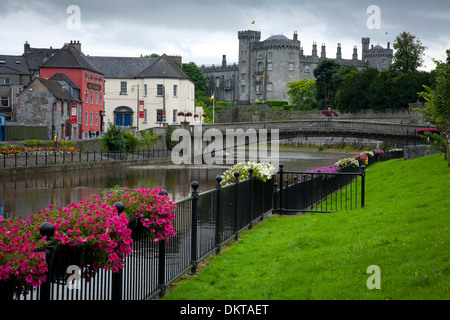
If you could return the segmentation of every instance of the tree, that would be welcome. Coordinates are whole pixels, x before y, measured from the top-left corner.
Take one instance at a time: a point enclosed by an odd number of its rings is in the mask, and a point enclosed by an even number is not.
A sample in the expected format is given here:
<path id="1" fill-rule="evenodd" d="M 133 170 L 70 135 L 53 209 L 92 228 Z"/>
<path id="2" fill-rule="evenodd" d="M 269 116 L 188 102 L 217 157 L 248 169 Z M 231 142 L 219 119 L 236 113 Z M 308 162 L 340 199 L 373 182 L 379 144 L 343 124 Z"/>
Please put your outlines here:
<path id="1" fill-rule="evenodd" d="M 315 104 L 316 90 L 316 84 L 315 80 L 302 79 L 302 80 L 295 82 L 291 82 L 287 84 L 289 89 L 287 93 L 290 98 L 290 103 L 296 106 L 300 110 L 309 110 L 314 109 Z"/>
<path id="2" fill-rule="evenodd" d="M 394 54 L 392 64 L 390 65 L 390 69 L 396 72 L 404 72 L 406 73 L 415 71 L 422 65 L 423 61 L 423 55 L 426 47 L 422 45 L 421 41 L 413 35 L 406 32 L 402 32 L 396 39 L 393 46 L 396 51 Z"/>
<path id="3" fill-rule="evenodd" d="M 124 151 L 126 148 L 126 141 L 121 128 L 114 124 L 108 121 L 108 127 L 106 132 L 99 138 L 101 146 L 103 150 L 112 151 Z"/>
<path id="4" fill-rule="evenodd" d="M 446 159 L 449 159 L 448 154 L 449 154 L 447 137 L 450 126 L 450 49 L 446 50 L 447 56 L 447 62 L 435 61 L 436 65 L 436 80 L 434 90 L 429 86 L 423 85 L 425 90 L 418 94 L 425 99 L 427 107 L 421 110 L 425 120 L 436 126 L 443 136 L 442 143 L 447 143 L 446 154 L 445 152 Z"/>
<path id="5" fill-rule="evenodd" d="M 342 83 L 343 77 L 352 70 L 354 69 L 354 67 L 342 66 L 334 60 L 322 60 L 314 70 L 313 73 L 316 79 L 316 99 L 318 100 L 318 104 L 322 107 L 328 108 L 331 104 L 335 104 L 334 103 L 335 96 L 340 87 Z"/>
<path id="6" fill-rule="evenodd" d="M 336 93 L 335 104 L 337 109 L 343 112 L 357 112 L 363 109 L 369 108 L 369 87 L 376 78 L 379 72 L 374 68 L 369 68 L 362 71 L 352 70 L 344 76 L 340 90 Z"/>
<path id="7" fill-rule="evenodd" d="M 193 62 L 188 62 L 190 63 L 184 64 L 182 66 L 182 71 L 194 82 L 195 86 L 195 95 L 196 99 L 201 98 L 207 94 L 208 86 L 208 82 L 206 78 L 200 68 Z"/>

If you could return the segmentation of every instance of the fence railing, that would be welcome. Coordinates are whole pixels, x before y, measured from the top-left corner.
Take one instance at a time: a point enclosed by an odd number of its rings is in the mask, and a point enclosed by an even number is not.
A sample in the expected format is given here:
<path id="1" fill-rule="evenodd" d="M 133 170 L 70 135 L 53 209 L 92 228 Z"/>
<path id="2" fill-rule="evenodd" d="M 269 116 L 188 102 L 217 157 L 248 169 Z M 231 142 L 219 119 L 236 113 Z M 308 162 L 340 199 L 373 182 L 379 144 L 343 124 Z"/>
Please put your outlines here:
<path id="1" fill-rule="evenodd" d="M 349 168 L 337 173 L 284 171 L 281 166 L 279 172 L 266 182 L 254 179 L 250 170 L 248 179 L 239 181 L 239 173 L 235 173 L 235 180 L 232 184 L 221 186 L 222 176 L 216 177 L 216 188 L 202 193 L 198 193 L 199 184 L 195 181 L 191 184 L 192 192 L 190 197 L 178 201 L 173 224 L 177 233 L 167 241 L 154 242 L 148 237 L 142 225 L 135 222 L 129 224 L 133 236 L 132 254 L 126 258 L 125 267 L 117 273 L 101 270 L 89 281 L 80 278 L 66 267 L 72 264 L 69 259 L 75 252 L 64 253 L 59 247 L 50 248 L 54 253 L 48 255 L 49 281 L 25 294 L 15 297 L 11 294 L 7 295 L 6 299 L 29 300 L 138 300 L 151 299 L 164 294 L 168 286 L 187 272 L 196 274 L 199 262 L 212 253 L 219 253 L 222 246 L 230 240 L 237 240 L 239 233 L 252 227 L 253 223 L 263 219 L 265 215 L 273 213 L 288 214 L 313 211 L 328 212 L 357 207 L 364 207 L 365 185 L 365 168 Z M 401 153 L 380 157 L 367 164 L 399 157 Z M 1 294 L 0 298 L 5 300 L 5 295 Z"/>
<path id="2" fill-rule="evenodd" d="M 149 149 L 147 150 L 138 150 L 127 152 L 97 151 L 78 151 L 74 152 L 44 151 L 25 153 L 6 153 L 0 154 L 0 168 L 6 168 L 29 167 L 36 166 L 59 165 L 82 163 L 111 162 L 118 161 L 140 160 L 160 158 L 170 158 L 170 151 L 166 149 Z"/>

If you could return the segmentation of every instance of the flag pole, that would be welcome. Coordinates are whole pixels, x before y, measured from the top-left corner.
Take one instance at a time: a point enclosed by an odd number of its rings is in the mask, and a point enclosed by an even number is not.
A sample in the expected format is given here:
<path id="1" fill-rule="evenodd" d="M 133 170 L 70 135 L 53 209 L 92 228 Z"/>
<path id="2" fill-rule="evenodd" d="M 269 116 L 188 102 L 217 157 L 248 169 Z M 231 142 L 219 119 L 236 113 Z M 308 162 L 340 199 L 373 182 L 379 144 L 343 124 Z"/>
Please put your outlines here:
<path id="1" fill-rule="evenodd" d="M 215 124 L 215 100 L 214 93 L 212 97 L 213 99 L 213 124 Z"/>

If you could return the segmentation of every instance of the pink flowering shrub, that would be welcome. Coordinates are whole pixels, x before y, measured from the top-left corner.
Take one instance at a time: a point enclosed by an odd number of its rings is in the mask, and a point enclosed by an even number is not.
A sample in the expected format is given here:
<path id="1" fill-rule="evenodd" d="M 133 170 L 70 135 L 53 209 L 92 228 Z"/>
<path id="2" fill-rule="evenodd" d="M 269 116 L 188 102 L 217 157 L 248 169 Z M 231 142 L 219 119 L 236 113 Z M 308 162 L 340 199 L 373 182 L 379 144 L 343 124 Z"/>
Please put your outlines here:
<path id="1" fill-rule="evenodd" d="M 115 189 L 112 193 L 107 196 L 106 202 L 111 205 L 117 202 L 122 202 L 125 206 L 124 212 L 128 218 L 138 218 L 145 228 L 148 235 L 155 241 L 163 240 L 168 241 L 170 236 L 176 235 L 175 229 L 172 223 L 175 217 L 174 211 L 177 205 L 167 196 L 159 194 L 162 190 L 159 188 L 137 188 L 131 191 L 126 187 L 121 189 Z"/>
<path id="2" fill-rule="evenodd" d="M 15 288 L 16 295 L 26 292 L 32 288 L 40 286 L 46 279 L 47 266 L 45 258 L 45 253 L 38 250 L 45 245 L 45 239 L 37 238 L 24 227 L 24 222 L 19 218 L 14 220 L 5 220 L 0 225 L 0 282 L 9 282 L 9 285 Z"/>
<path id="3" fill-rule="evenodd" d="M 85 267 L 91 260 L 93 269 L 109 269 L 115 272 L 124 267 L 124 260 L 132 251 L 132 246 L 131 231 L 128 227 L 128 220 L 124 214 L 117 214 L 116 208 L 107 204 L 97 195 L 92 195 L 83 201 L 71 204 L 65 207 L 58 207 L 54 205 L 50 205 L 31 217 L 26 222 L 29 228 L 35 232 L 39 232 L 39 226 L 44 222 L 49 222 L 53 223 L 55 227 L 55 231 L 53 243 L 57 246 L 64 246 L 77 247 L 81 253 L 81 259 L 79 267 Z M 83 272 L 89 278 L 89 272 Z"/>

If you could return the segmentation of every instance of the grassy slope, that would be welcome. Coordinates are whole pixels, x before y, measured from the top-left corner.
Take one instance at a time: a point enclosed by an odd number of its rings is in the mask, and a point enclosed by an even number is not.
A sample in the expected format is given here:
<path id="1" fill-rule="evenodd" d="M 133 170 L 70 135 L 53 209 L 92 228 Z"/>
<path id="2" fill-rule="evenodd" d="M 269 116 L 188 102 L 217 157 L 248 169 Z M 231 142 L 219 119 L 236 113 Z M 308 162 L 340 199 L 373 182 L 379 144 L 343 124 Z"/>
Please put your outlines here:
<path id="1" fill-rule="evenodd" d="M 307 299 L 450 299 L 449 233 L 450 217 L 450 169 L 438 154 L 408 161 L 400 159 L 374 165 L 367 170 L 366 187 L 366 208 L 330 214 L 318 213 L 292 217 L 273 216 L 252 230 L 241 234 L 241 239 L 219 255 L 210 257 L 211 263 L 197 275 L 186 281 L 181 281 L 174 290 L 167 294 L 163 299 L 234 299 L 238 300 Z M 367 268 L 374 264 L 380 268 L 381 289 L 368 290 L 367 281 L 372 274 L 367 273 Z"/>

